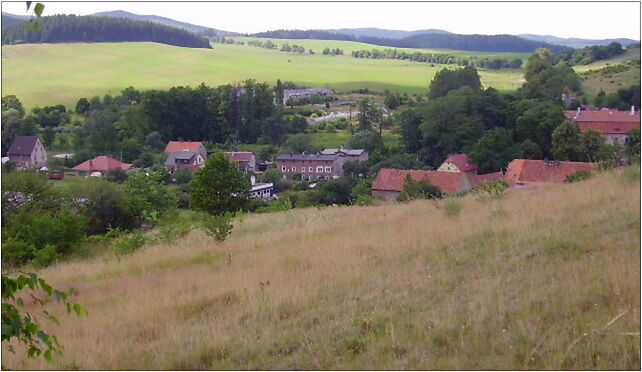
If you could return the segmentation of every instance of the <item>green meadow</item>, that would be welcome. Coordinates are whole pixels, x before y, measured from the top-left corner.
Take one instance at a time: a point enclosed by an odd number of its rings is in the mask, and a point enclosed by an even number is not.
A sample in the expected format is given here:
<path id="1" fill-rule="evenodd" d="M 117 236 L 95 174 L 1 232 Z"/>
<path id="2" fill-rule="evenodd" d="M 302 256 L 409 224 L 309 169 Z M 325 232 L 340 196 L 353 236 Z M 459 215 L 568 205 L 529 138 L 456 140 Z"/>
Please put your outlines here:
<path id="1" fill-rule="evenodd" d="M 72 106 L 79 98 L 110 93 L 114 95 L 130 85 L 142 90 L 153 89 L 163 89 L 180 85 L 197 85 L 203 82 L 209 85 L 241 82 L 249 77 L 274 84 L 277 79 L 291 81 L 304 86 L 328 86 L 341 93 L 360 88 L 367 88 L 377 92 L 388 89 L 417 94 L 425 93 L 435 73 L 447 66 L 396 60 L 355 59 L 349 56 L 299 55 L 247 46 L 215 44 L 212 50 L 178 47 L 154 43 L 89 43 L 2 45 L 3 72 L 2 77 L 3 95 L 14 94 L 28 107 L 60 103 Z M 520 70 L 479 71 L 484 85 L 503 90 L 513 90 L 520 86 L 522 74 Z M 304 40 L 299 44 L 315 43 L 320 44 L 327 41 Z M 371 48 L 376 46 L 362 44 Z"/>

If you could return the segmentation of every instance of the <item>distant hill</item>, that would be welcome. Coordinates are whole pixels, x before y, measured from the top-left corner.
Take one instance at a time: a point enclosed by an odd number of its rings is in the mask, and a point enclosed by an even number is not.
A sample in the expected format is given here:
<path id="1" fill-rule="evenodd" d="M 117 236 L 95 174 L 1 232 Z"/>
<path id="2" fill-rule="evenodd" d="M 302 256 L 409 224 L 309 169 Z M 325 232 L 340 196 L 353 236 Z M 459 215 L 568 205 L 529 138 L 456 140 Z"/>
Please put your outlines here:
<path id="1" fill-rule="evenodd" d="M 640 41 L 626 38 L 604 39 L 593 39 L 571 38 L 564 38 L 548 35 L 522 34 L 517 36 L 530 40 L 549 43 L 566 46 L 573 48 L 582 48 L 593 45 L 607 45 L 613 42 L 617 42 L 626 47 L 631 44 L 638 43 Z"/>
<path id="2" fill-rule="evenodd" d="M 396 39 L 367 36 L 356 36 L 323 30 L 277 30 L 249 35 L 255 37 L 285 39 L 310 39 L 355 41 L 377 45 L 391 47 L 418 48 L 434 48 L 456 50 L 492 52 L 510 52 L 529 53 L 541 47 L 545 47 L 554 52 L 569 50 L 568 47 L 530 40 L 511 35 L 462 35 L 447 33 L 423 33 Z"/>
<path id="3" fill-rule="evenodd" d="M 395 30 L 391 30 L 376 28 L 343 28 L 341 29 L 335 29 L 323 30 L 325 31 L 339 33 L 349 35 L 356 37 L 372 37 L 394 39 L 399 39 L 420 34 L 452 34 L 451 32 L 437 29 L 430 29 L 410 31 Z"/>
<path id="4" fill-rule="evenodd" d="M 2 12 L 2 19 L 1 17 L 3 27 L 16 23 L 19 23 L 29 19 L 33 17 L 29 16 L 16 15 L 8 13 Z"/>
<path id="5" fill-rule="evenodd" d="M 136 41 L 148 41 L 183 47 L 212 48 L 206 39 L 186 30 L 146 21 L 139 21 L 122 18 L 116 18 L 89 16 L 56 15 L 40 18 L 41 26 L 38 32 L 23 29 L 23 22 L 16 22 L 2 27 L 2 44 L 47 43 L 86 42 L 113 42 Z"/>
<path id="6" fill-rule="evenodd" d="M 152 15 L 140 15 L 121 10 L 116 10 L 114 11 L 109 11 L 94 13 L 93 16 L 108 17 L 123 18 L 142 21 L 147 21 L 162 24 L 179 28 L 196 33 L 204 33 L 213 36 L 236 36 L 240 34 L 238 33 L 215 29 L 207 27 L 174 20 L 173 19 Z"/>

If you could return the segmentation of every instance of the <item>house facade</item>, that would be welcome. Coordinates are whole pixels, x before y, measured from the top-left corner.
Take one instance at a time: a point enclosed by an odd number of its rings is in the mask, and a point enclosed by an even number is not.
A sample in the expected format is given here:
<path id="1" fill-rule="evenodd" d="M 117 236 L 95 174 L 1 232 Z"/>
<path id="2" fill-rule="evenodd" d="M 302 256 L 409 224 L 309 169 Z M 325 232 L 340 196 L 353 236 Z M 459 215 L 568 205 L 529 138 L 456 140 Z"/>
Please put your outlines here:
<path id="1" fill-rule="evenodd" d="M 273 183 L 256 183 L 251 186 L 250 195 L 251 198 L 260 198 L 264 200 L 271 200 L 275 198 L 274 187 Z"/>
<path id="2" fill-rule="evenodd" d="M 285 179 L 291 179 L 296 175 L 300 175 L 302 180 L 311 180 L 336 178 L 344 175 L 343 168 L 344 158 L 339 155 L 304 154 L 281 154 L 276 159 L 277 169 L 283 173 Z"/>
<path id="3" fill-rule="evenodd" d="M 471 189 L 473 185 L 466 174 L 461 172 L 446 172 L 427 170 L 402 170 L 398 169 L 382 168 L 378 173 L 376 178 L 372 185 L 372 193 L 373 197 L 389 201 L 396 200 L 402 192 L 406 180 L 406 176 L 410 175 L 414 181 L 427 181 L 437 187 L 445 194 L 453 194 Z"/>
<path id="4" fill-rule="evenodd" d="M 511 186 L 520 187 L 540 184 L 553 183 L 561 183 L 565 181 L 566 177 L 578 171 L 591 171 L 596 168 L 596 164 L 587 162 L 551 161 L 543 160 L 515 159 L 509 163 L 505 175 L 505 179 Z"/>
<path id="5" fill-rule="evenodd" d="M 182 168 L 187 168 L 193 170 L 197 170 L 203 167 L 205 162 L 205 158 L 202 153 L 185 150 L 186 151 L 177 151 L 168 153 L 168 156 L 164 164 L 167 169 L 171 172 L 175 171 Z"/>
<path id="6" fill-rule="evenodd" d="M 256 159 L 255 155 L 251 152 L 224 152 L 225 155 L 232 161 L 238 164 L 240 170 L 244 172 L 244 173 L 253 172 L 256 170 Z"/>
<path id="7" fill-rule="evenodd" d="M 467 154 L 456 154 L 448 156 L 445 161 L 441 164 L 437 170 L 441 172 L 446 172 L 465 173 L 470 176 L 477 174 L 478 166 L 471 163 Z"/>
<path id="8" fill-rule="evenodd" d="M 106 156 L 99 156 L 81 163 L 71 169 L 77 172 L 79 176 L 98 176 L 109 170 L 114 169 L 129 170 L 132 166 L 132 164 L 124 163 L 116 159 Z"/>
<path id="9" fill-rule="evenodd" d="M 27 168 L 39 168 L 47 166 L 47 153 L 42 143 L 37 136 L 16 136 L 8 151 L 7 156 L 10 161 L 14 162 L 17 166 Z"/>
<path id="10" fill-rule="evenodd" d="M 609 109 L 593 110 L 582 110 L 578 107 L 577 111 L 572 110 L 564 112 L 566 117 L 577 125 L 580 133 L 584 133 L 589 129 L 595 130 L 603 134 L 608 144 L 618 143 L 623 144 L 627 137 L 626 133 L 632 128 L 636 128 L 640 129 L 640 112 L 635 110 L 633 105 L 630 111 L 625 111 Z"/>

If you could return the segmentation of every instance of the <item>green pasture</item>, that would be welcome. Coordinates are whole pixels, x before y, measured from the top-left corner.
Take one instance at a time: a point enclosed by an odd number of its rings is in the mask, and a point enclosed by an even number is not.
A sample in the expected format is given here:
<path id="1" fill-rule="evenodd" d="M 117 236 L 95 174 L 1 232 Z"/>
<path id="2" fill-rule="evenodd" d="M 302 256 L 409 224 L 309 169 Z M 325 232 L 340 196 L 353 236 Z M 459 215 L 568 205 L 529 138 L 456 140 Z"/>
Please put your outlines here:
<path id="1" fill-rule="evenodd" d="M 432 67 L 428 64 L 408 61 L 357 59 L 348 56 L 298 55 L 248 46 L 215 44 L 211 50 L 178 47 L 154 43 L 87 43 L 2 45 L 2 95 L 15 94 L 28 109 L 34 106 L 61 103 L 72 107 L 79 98 L 109 93 L 116 94 L 130 85 L 142 90 L 163 89 L 180 85 L 197 85 L 203 82 L 210 85 L 241 82 L 249 77 L 272 84 L 278 79 L 291 81 L 304 86 L 326 86 L 342 92 L 364 87 L 376 91 L 388 89 L 411 93 L 425 93 L 435 73 L 446 66 L 437 64 Z M 504 70 L 494 71 L 480 70 L 481 79 L 485 86 L 491 86 L 501 90 L 513 90 L 520 86 L 522 74 L 521 70 Z M 326 41 L 304 40 L 305 43 L 322 43 Z"/>

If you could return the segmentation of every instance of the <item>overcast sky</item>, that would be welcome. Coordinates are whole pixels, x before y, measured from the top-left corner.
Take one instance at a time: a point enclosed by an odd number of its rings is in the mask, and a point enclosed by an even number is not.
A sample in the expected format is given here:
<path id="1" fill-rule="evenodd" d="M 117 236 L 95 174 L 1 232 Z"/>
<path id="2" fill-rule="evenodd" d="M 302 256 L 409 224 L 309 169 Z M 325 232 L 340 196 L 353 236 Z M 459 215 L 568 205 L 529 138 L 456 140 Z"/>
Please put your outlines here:
<path id="1" fill-rule="evenodd" d="M 274 3 L 248 2 L 244 3 L 186 2 L 56 2 L 42 1 L 45 5 L 45 15 L 62 14 L 88 15 L 95 12 L 120 9 L 139 14 L 151 14 L 218 29 L 247 33 L 279 29 L 323 29 L 373 27 L 402 30 L 411 30 L 435 28 L 463 34 L 513 34 L 530 33 L 535 34 L 598 39 L 623 37 L 640 40 L 640 2 L 584 2 L 498 3 L 478 2 L 438 3 L 360 3 L 356 2 L 326 3 L 284 2 Z M 13 14 L 25 14 L 25 1 L 11 2 L 2 1 L 2 10 Z"/>

